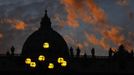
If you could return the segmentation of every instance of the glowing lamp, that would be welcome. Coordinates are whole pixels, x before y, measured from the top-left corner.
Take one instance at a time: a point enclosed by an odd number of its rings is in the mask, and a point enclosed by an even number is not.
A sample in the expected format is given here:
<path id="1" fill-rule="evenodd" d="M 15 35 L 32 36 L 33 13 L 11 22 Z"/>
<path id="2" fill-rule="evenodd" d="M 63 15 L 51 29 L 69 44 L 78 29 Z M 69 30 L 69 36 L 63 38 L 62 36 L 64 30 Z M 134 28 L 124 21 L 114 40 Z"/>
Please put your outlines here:
<path id="1" fill-rule="evenodd" d="M 35 68 L 36 66 L 36 62 L 31 62 L 30 65 L 30 67 Z"/>
<path id="2" fill-rule="evenodd" d="M 49 69 L 53 69 L 54 68 L 54 64 L 53 63 L 49 63 L 48 67 Z"/>
<path id="3" fill-rule="evenodd" d="M 41 55 L 38 57 L 39 62 L 40 61 L 45 61 L 45 56 Z"/>
<path id="4" fill-rule="evenodd" d="M 49 43 L 45 42 L 43 45 L 43 48 L 49 48 Z"/>
<path id="5" fill-rule="evenodd" d="M 31 59 L 30 58 L 26 58 L 25 62 L 26 64 L 30 64 L 31 63 Z"/>
<path id="6" fill-rule="evenodd" d="M 67 61 L 63 61 L 61 64 L 62 67 L 66 67 L 67 65 Z"/>
<path id="7" fill-rule="evenodd" d="M 64 60 L 64 58 L 60 57 L 59 57 L 57 61 L 58 63 L 62 63 Z"/>

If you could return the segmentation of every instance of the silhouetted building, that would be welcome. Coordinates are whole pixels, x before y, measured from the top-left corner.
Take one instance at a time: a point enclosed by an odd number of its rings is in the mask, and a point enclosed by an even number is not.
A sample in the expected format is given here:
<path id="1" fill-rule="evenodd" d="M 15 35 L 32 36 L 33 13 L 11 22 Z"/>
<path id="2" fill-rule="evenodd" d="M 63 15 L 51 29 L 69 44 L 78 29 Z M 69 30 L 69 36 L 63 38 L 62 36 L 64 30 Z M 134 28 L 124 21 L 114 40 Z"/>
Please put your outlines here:
<path id="1" fill-rule="evenodd" d="M 49 63 L 50 65 L 54 65 L 56 66 L 58 59 L 58 58 L 62 58 L 60 57 L 64 58 L 65 62 L 66 60 L 68 64 L 70 62 L 68 62 L 70 58 L 69 55 L 69 50 L 67 45 L 65 41 L 62 37 L 62 36 L 52 29 L 51 24 L 50 18 L 48 17 L 47 12 L 48 11 L 45 11 L 45 15 L 44 16 L 41 20 L 40 24 L 41 24 L 40 28 L 29 36 L 25 42 L 23 46 L 22 53 L 20 54 L 24 57 L 24 61 L 28 58 L 29 58 L 33 61 L 36 62 L 37 66 L 38 64 L 38 59 L 40 56 L 44 58 L 45 56 L 46 60 L 46 63 L 43 63 L 47 65 L 44 67 L 48 68 Z"/>

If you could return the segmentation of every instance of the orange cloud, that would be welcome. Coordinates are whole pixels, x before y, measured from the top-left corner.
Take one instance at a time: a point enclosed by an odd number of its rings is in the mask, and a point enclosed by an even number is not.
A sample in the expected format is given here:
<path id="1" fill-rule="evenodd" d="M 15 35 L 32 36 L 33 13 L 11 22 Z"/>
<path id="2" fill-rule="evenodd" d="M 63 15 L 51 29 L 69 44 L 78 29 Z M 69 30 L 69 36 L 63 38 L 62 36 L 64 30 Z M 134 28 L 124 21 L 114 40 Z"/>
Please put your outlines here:
<path id="1" fill-rule="evenodd" d="M 18 30 L 24 30 L 26 26 L 25 22 L 21 21 L 15 23 L 15 28 Z"/>
<path id="2" fill-rule="evenodd" d="M 66 23 L 67 25 L 72 27 L 75 28 L 79 27 L 80 23 L 79 21 L 84 22 L 84 23 L 89 25 L 93 25 L 95 29 L 93 30 L 96 32 L 100 34 L 101 38 L 102 39 L 97 39 L 95 35 L 87 33 L 85 33 L 85 35 L 90 43 L 94 44 L 106 49 L 107 48 L 109 48 L 109 46 L 111 43 L 117 46 L 119 46 L 119 45 L 124 43 L 124 42 L 128 41 L 126 37 L 122 34 L 122 30 L 121 30 L 122 28 L 111 24 L 107 19 L 107 15 L 104 10 L 95 3 L 94 0 L 60 0 L 61 4 L 63 4 L 66 12 L 67 12 L 67 17 L 65 21 L 65 25 Z M 128 4 L 128 0 L 118 0 L 117 4 L 118 3 L 122 5 L 126 5 Z M 131 13 L 128 15 L 130 16 L 133 14 Z M 131 43 L 130 41 L 129 43 Z"/>
<path id="3" fill-rule="evenodd" d="M 77 7 L 75 7 L 75 0 L 60 0 L 62 4 L 64 4 L 65 5 L 65 9 L 67 13 L 67 20 L 66 20 L 67 25 L 71 26 L 71 27 L 78 27 L 79 25 L 78 21 L 77 21 L 78 15 L 76 14 L 76 11 L 75 11 L 76 9 L 75 8 Z M 75 10 L 74 9 L 75 9 Z"/>
<path id="4" fill-rule="evenodd" d="M 132 45 L 131 41 L 127 40 L 128 41 L 124 41 L 123 44 L 125 48 L 128 52 L 131 52 L 134 48 L 133 47 L 133 43 Z"/>
<path id="5" fill-rule="evenodd" d="M 79 43 L 75 46 L 78 47 L 81 49 L 85 48 L 84 47 L 81 43 Z"/>
<path id="6" fill-rule="evenodd" d="M 24 21 L 20 20 L 13 19 L 9 19 L 3 18 L 5 19 L 1 19 L 0 22 L 2 24 L 7 24 L 12 25 L 15 29 L 20 30 L 24 30 L 25 29 L 27 25 Z"/>
<path id="7" fill-rule="evenodd" d="M 94 21 L 98 23 L 98 22 L 101 23 L 105 23 L 106 19 L 106 15 L 102 9 L 98 6 L 97 7 L 97 3 L 96 5 L 93 0 L 85 0 L 87 1 L 87 5 L 89 9 L 89 12 L 90 10 L 92 17 L 93 15 Z"/>
<path id="8" fill-rule="evenodd" d="M 87 33 L 86 31 L 85 33 L 85 37 L 86 35 L 87 41 L 88 41 L 94 45 L 97 45 L 105 49 L 108 49 L 109 47 L 109 45 L 108 45 L 106 40 L 104 38 L 98 39 L 97 39 L 95 35 Z"/>
<path id="9" fill-rule="evenodd" d="M 117 51 L 117 48 L 111 48 L 114 53 L 118 52 Z"/>
<path id="10" fill-rule="evenodd" d="M 78 0 L 80 1 L 76 0 L 59 0 L 61 1 L 61 5 L 62 3 L 65 7 L 65 11 L 67 12 L 67 17 L 66 24 L 72 27 L 79 27 L 79 23 L 80 24 L 78 20 L 80 20 L 86 23 L 90 23 L 95 24 L 99 22 L 102 23 L 104 23 L 106 19 L 106 16 L 104 12 L 100 7 L 95 4 L 93 0 Z"/>
<path id="11" fill-rule="evenodd" d="M 120 29 L 116 27 L 110 27 L 112 28 L 108 28 L 104 30 L 101 31 L 103 32 L 101 32 L 104 37 L 105 38 L 112 41 L 115 45 L 119 45 L 122 44 L 125 39 L 123 35 L 120 34 Z"/>

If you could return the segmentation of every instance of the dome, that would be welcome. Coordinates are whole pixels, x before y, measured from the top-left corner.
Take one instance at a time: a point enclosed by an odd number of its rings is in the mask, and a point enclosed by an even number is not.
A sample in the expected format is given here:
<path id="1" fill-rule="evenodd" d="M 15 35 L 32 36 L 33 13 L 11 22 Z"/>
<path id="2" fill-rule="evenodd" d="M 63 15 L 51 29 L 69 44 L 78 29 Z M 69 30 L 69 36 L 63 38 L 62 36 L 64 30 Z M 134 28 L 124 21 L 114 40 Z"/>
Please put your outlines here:
<path id="1" fill-rule="evenodd" d="M 64 57 L 68 57 L 69 55 L 69 50 L 67 45 L 65 41 L 60 34 L 59 34 L 51 28 L 51 22 L 48 16 L 47 15 L 47 10 L 45 14 L 45 15 L 42 19 L 40 23 L 41 24 L 40 28 L 28 37 L 23 46 L 22 52 L 21 54 L 25 57 L 35 57 L 40 55 L 44 55 L 48 58 L 56 58 L 60 56 Z"/>

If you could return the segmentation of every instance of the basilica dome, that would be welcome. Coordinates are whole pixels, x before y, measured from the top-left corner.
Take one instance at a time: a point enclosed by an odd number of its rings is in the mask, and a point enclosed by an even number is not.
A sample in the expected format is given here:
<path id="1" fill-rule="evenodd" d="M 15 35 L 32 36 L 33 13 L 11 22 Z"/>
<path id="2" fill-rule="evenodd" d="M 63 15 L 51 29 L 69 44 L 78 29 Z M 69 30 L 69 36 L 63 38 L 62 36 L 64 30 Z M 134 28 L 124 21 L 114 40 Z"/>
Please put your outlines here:
<path id="1" fill-rule="evenodd" d="M 55 31 L 51 28 L 51 21 L 47 14 L 47 11 L 45 11 L 45 15 L 44 16 L 41 20 L 40 25 L 41 25 L 39 29 L 30 35 L 26 40 L 23 46 L 22 53 L 20 54 L 24 57 L 30 57 L 34 58 L 40 56 L 38 55 L 43 55 L 48 58 L 57 58 L 61 56 L 66 58 L 69 57 L 69 50 L 67 45 L 65 41 L 62 36 Z"/>

